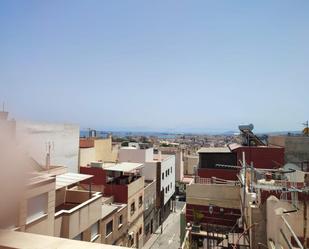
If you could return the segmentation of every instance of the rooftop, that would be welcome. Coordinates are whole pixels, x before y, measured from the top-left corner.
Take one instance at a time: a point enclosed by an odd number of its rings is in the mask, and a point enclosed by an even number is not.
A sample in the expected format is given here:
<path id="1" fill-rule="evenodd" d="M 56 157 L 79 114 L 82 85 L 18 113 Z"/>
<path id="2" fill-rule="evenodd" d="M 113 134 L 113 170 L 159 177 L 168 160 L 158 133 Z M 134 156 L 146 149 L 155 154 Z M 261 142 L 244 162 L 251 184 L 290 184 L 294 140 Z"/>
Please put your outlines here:
<path id="1" fill-rule="evenodd" d="M 115 246 L 104 244 L 93 243 L 67 239 L 49 236 L 21 232 L 11 231 L 3 231 L 3 229 L 0 233 L 0 247 L 11 248 L 19 248 L 30 249 L 34 248 L 41 249 L 56 249 L 54 248 L 63 249 L 70 249 L 68 248 L 81 249 L 123 249 L 124 247 Z"/>
<path id="2" fill-rule="evenodd" d="M 107 204 L 103 204 L 102 207 L 102 213 L 101 217 L 102 219 L 106 217 L 116 211 L 119 207 L 115 205 Z"/>
<path id="3" fill-rule="evenodd" d="M 112 171 L 126 172 L 128 173 L 133 171 L 136 170 L 143 168 L 143 164 L 141 163 L 140 163 L 122 162 L 120 163 L 114 163 L 104 164 L 104 166 L 103 166 L 105 170 Z"/>
<path id="4" fill-rule="evenodd" d="M 56 177 L 56 190 L 78 183 L 85 180 L 89 179 L 93 177 L 92 175 L 83 174 L 73 173 L 64 173 L 66 174 L 58 175 Z"/>
<path id="5" fill-rule="evenodd" d="M 202 148 L 197 151 L 197 153 L 230 153 L 231 151 L 229 147 L 208 147 L 206 148 Z"/>

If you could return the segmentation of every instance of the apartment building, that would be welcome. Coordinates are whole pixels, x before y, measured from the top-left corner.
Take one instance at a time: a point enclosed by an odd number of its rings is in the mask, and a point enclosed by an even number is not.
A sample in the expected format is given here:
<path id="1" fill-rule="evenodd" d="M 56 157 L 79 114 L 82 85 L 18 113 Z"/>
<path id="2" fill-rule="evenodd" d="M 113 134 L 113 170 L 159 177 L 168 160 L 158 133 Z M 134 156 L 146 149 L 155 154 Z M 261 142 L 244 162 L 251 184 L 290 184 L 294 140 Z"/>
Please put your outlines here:
<path id="1" fill-rule="evenodd" d="M 127 240 L 128 236 L 127 232 L 128 226 L 128 205 L 119 203 L 104 203 L 102 206 L 101 226 L 101 230 L 102 238 L 101 242 L 105 244 L 124 246 L 127 244 Z"/>
<path id="2" fill-rule="evenodd" d="M 159 224 L 157 224 L 156 219 L 156 180 L 145 180 L 144 195 L 145 196 L 144 203 L 144 243 L 147 242 L 151 235 L 151 234 L 155 232 L 158 227 Z"/>
<path id="3" fill-rule="evenodd" d="M 101 216 L 101 193 L 82 190 L 78 188 L 80 181 L 91 180 L 92 176 L 74 173 L 68 173 L 57 175 L 53 175 L 45 173 L 39 173 L 33 172 L 28 176 L 24 191 L 16 206 L 12 207 L 14 216 L 8 212 L 7 219 L 1 218 L 1 228 L 6 229 L 30 233 L 59 237 L 92 242 L 101 242 L 101 237 L 99 228 Z"/>
<path id="4" fill-rule="evenodd" d="M 128 234 L 127 232 L 128 239 L 127 246 L 139 248 L 143 246 L 143 238 L 144 224 L 143 220 L 144 202 L 144 177 L 140 174 L 143 167 L 143 163 L 130 163 L 126 162 L 120 163 L 111 163 L 93 162 L 90 166 L 80 167 L 80 173 L 90 174 L 94 176 L 92 183 L 91 188 L 101 192 L 106 196 L 113 196 L 114 202 L 119 203 L 123 203 L 128 205 L 127 211 L 128 229 Z M 87 185 L 90 182 L 84 181 Z"/>
<path id="5" fill-rule="evenodd" d="M 144 165 L 142 170 L 142 174 L 146 180 L 156 180 L 156 220 L 155 224 L 161 224 L 166 218 L 169 214 L 173 207 L 172 197 L 175 192 L 175 155 L 165 155 L 160 153 L 154 154 L 153 148 L 143 149 L 138 149 L 134 147 L 123 147 L 119 149 L 119 162 L 130 162 L 143 163 Z"/>
<path id="6" fill-rule="evenodd" d="M 173 155 L 175 155 L 175 179 L 176 183 L 177 183 L 181 182 L 184 176 L 184 153 L 182 149 L 178 147 L 159 147 L 159 152 L 160 150 L 162 154 Z"/>
<path id="7" fill-rule="evenodd" d="M 102 162 L 116 162 L 117 158 L 117 150 L 112 144 L 112 138 L 113 137 L 109 136 L 105 138 L 98 137 L 94 137 L 80 138 L 79 145 L 79 166 L 85 166 L 90 165 L 91 162 L 99 161 Z"/>
<path id="8" fill-rule="evenodd" d="M 71 239 L 101 243 L 101 234 L 100 227 L 102 194 L 99 192 L 93 192 L 88 190 L 84 190 L 79 187 L 80 182 L 87 180 L 91 182 L 93 176 L 84 174 L 68 173 L 56 176 L 56 188 L 55 217 L 54 236 Z"/>

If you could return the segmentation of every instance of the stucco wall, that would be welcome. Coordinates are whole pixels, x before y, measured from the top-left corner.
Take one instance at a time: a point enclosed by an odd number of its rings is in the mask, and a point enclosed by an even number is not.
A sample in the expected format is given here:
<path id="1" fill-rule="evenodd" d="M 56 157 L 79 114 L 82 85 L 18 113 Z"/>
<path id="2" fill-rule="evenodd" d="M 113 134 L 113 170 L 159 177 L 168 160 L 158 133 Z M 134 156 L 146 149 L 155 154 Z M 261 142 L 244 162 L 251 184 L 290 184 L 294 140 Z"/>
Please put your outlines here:
<path id="1" fill-rule="evenodd" d="M 117 158 L 116 157 L 115 153 L 113 153 L 112 141 L 111 137 L 107 137 L 109 138 L 100 139 L 96 139 L 94 143 L 95 149 L 95 160 L 98 161 L 115 162 Z"/>
<path id="2" fill-rule="evenodd" d="M 124 148 L 120 148 L 118 154 L 118 160 L 121 162 L 131 162 L 142 163 L 146 161 L 152 161 L 153 159 L 153 148 L 145 149 Z"/>
<path id="3" fill-rule="evenodd" d="M 236 209 L 240 207 L 240 187 L 238 186 L 223 185 L 209 184 L 189 184 L 186 189 L 187 199 L 187 204 L 204 205 L 214 205 L 222 207 L 230 208 L 234 208 Z"/>
<path id="4" fill-rule="evenodd" d="M 197 169 L 199 158 L 200 157 L 196 156 L 186 155 L 188 156 L 184 156 L 184 174 L 187 175 L 192 175 L 196 172 L 194 172 L 194 167 L 196 167 Z"/>
<path id="5" fill-rule="evenodd" d="M 95 148 L 91 147 L 93 148 L 80 148 L 79 151 L 79 165 L 82 166 L 86 166 L 96 159 L 95 152 Z"/>
<path id="6" fill-rule="evenodd" d="M 301 136 L 273 136 L 268 138 L 268 140 L 270 144 L 272 144 L 280 146 L 285 147 L 285 162 L 288 163 L 298 162 L 305 161 L 309 160 L 309 137 Z"/>
<path id="7" fill-rule="evenodd" d="M 78 173 L 79 136 L 79 126 L 71 124 L 61 124 L 43 123 L 20 121 L 16 121 L 16 136 L 19 143 L 22 148 L 29 153 L 29 155 L 42 165 L 46 164 L 47 143 L 51 143 L 52 147 L 51 152 L 51 157 L 50 159 L 51 165 L 60 165 L 68 167 L 68 172 Z"/>
<path id="8" fill-rule="evenodd" d="M 164 188 L 164 205 L 165 205 L 175 192 L 175 157 L 174 155 L 170 155 L 170 156 L 161 162 L 161 184 L 160 189 Z M 170 173 L 169 173 L 167 177 L 165 173 L 167 169 L 168 170 L 168 168 Z M 169 186 L 169 190 L 166 194 L 165 190 L 167 186 Z M 162 174 L 164 171 L 164 179 L 162 179 Z M 172 168 L 172 173 L 171 171 Z"/>
<path id="9" fill-rule="evenodd" d="M 129 185 L 128 186 L 128 219 L 129 223 L 134 221 L 136 219 L 141 215 L 143 214 L 144 208 L 144 179 L 142 176 L 141 178 L 134 182 Z M 134 214 L 131 215 L 131 205 L 134 201 L 135 203 L 135 210 Z M 139 204 L 139 197 L 142 197 L 142 204 L 140 207 Z"/>
<path id="10" fill-rule="evenodd" d="M 277 245 L 280 244 L 284 246 L 287 246 L 282 236 L 279 232 L 281 228 L 283 231 L 290 240 L 291 234 L 287 229 L 281 217 L 282 211 L 286 211 L 295 210 L 295 207 L 291 204 L 285 201 L 282 201 L 273 196 L 268 198 L 266 207 L 267 213 L 267 240 L 272 239 Z M 299 203 L 299 211 L 290 213 L 284 215 L 289 224 L 292 228 L 296 235 L 303 238 L 303 225 L 304 221 L 303 216 L 303 207 L 302 203 Z M 307 239 L 309 235 L 309 230 L 307 230 Z M 309 221 L 307 221 L 307 228 L 309 225 Z M 307 207 L 307 213 L 309 210 Z"/>
<path id="11" fill-rule="evenodd" d="M 145 161 L 144 166 L 142 170 L 142 174 L 145 178 L 145 180 L 156 180 L 157 163 L 158 162 L 146 162 Z"/>
<path id="12" fill-rule="evenodd" d="M 103 219 L 101 221 L 101 225 L 100 223 L 101 229 L 101 242 L 105 244 L 112 244 L 116 243 L 118 245 L 122 245 L 124 246 L 126 242 L 127 232 L 127 206 L 123 207 L 125 208 L 120 208 L 120 209 L 114 212 Z M 106 236 L 106 226 L 112 219 L 113 221 L 113 231 L 110 235 Z M 119 222 L 119 218 L 122 214 L 122 226 Z"/>

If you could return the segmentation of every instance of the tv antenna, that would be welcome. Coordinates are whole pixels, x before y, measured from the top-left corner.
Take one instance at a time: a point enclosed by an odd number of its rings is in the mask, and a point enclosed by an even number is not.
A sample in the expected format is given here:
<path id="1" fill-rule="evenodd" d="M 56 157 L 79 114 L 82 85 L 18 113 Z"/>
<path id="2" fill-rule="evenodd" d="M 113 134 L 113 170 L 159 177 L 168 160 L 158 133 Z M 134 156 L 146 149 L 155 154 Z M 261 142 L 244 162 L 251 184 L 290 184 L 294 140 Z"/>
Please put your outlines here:
<path id="1" fill-rule="evenodd" d="M 46 168 L 48 171 L 49 173 L 50 167 L 51 151 L 52 150 L 54 150 L 54 142 L 52 142 L 48 141 L 50 142 L 46 142 Z"/>

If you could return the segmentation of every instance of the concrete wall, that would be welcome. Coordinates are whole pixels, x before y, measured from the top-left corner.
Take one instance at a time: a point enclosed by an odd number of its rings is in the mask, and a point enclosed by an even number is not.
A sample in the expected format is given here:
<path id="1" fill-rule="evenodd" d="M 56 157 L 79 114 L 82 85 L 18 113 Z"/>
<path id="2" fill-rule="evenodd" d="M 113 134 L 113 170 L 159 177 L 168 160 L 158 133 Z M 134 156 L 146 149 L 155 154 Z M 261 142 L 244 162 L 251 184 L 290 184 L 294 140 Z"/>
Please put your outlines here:
<path id="1" fill-rule="evenodd" d="M 95 160 L 98 161 L 103 161 L 115 162 L 117 159 L 117 154 L 114 153 L 112 145 L 112 138 L 110 137 L 102 139 L 95 139 L 94 143 L 95 149 Z"/>
<path id="2" fill-rule="evenodd" d="M 79 125 L 65 124 L 37 123 L 35 122 L 17 121 L 16 126 L 16 136 L 19 143 L 22 148 L 29 153 L 29 155 L 42 165 L 46 164 L 47 143 L 52 143 L 51 158 L 51 165 L 60 165 L 68 167 L 68 172 L 72 172 L 77 173 L 78 171 L 79 136 Z"/>
<path id="3" fill-rule="evenodd" d="M 141 177 L 141 178 L 128 185 L 128 222 L 131 223 L 141 215 L 143 214 L 144 208 L 144 177 Z M 134 201 L 135 203 L 135 211 L 131 216 L 131 205 Z M 140 207 L 139 204 L 139 197 L 142 197 L 142 204 Z"/>
<path id="4" fill-rule="evenodd" d="M 26 194 L 26 199 L 21 202 L 19 213 L 19 217 L 17 226 L 21 229 L 18 229 L 21 231 L 39 234 L 45 235 L 54 236 L 54 225 L 55 203 L 55 182 L 49 183 L 41 185 L 37 187 L 29 189 Z M 43 194 L 47 194 L 46 214 L 40 218 L 27 223 L 27 208 L 29 200 L 34 197 L 38 196 Z"/>
<path id="5" fill-rule="evenodd" d="M 145 180 L 156 180 L 157 175 L 156 177 L 157 172 L 156 174 L 157 166 L 157 162 L 146 162 L 145 161 L 144 166 L 142 170 L 142 174 L 145 178 Z"/>
<path id="6" fill-rule="evenodd" d="M 61 237 L 73 239 L 75 237 L 79 234 L 87 231 L 94 223 L 98 222 L 101 218 L 101 198 L 95 198 L 88 203 L 83 204 L 82 207 L 74 208 L 70 211 L 66 211 L 60 214 L 56 213 L 56 218 L 62 216 L 61 230 Z M 82 239 L 87 241 L 86 237 Z"/>
<path id="7" fill-rule="evenodd" d="M 285 147 L 285 162 L 288 163 L 295 163 L 303 161 L 308 161 L 309 159 L 309 137 L 301 136 L 270 136 L 268 140 L 269 144 L 277 145 L 278 146 Z"/>
<path id="8" fill-rule="evenodd" d="M 153 161 L 153 148 L 145 149 L 137 149 L 130 147 L 122 147 L 124 148 L 120 148 L 118 154 L 118 158 L 119 162 L 129 162 L 142 163 L 148 161 Z"/>
<path id="9" fill-rule="evenodd" d="M 134 238 L 134 242 L 132 247 L 138 248 L 142 248 L 143 244 L 144 228 L 143 216 L 142 215 L 138 217 L 130 226 L 128 233 L 133 233 Z"/>
<path id="10" fill-rule="evenodd" d="M 279 231 L 282 230 L 289 239 L 291 238 L 291 233 L 287 229 L 281 217 L 282 211 L 286 211 L 295 210 L 295 208 L 290 202 L 280 200 L 273 196 L 272 196 L 267 199 L 267 204 L 266 208 L 267 212 L 267 240 L 272 239 L 279 248 L 279 244 L 283 245 L 284 248 L 287 247 L 286 243 Z M 303 237 L 303 226 L 304 222 L 303 215 L 303 207 L 302 203 L 299 203 L 299 211 L 283 215 L 286 219 L 293 230 L 298 237 Z M 309 231 L 307 228 L 307 239 L 309 236 Z M 307 227 L 309 227 L 309 220 L 307 220 Z M 309 206 L 307 209 L 307 214 L 309 211 Z"/>
<path id="11" fill-rule="evenodd" d="M 184 174 L 187 175 L 192 175 L 196 172 L 194 172 L 194 167 L 196 167 L 197 168 L 199 160 L 199 156 L 186 155 L 185 157 L 184 155 Z"/>
<path id="12" fill-rule="evenodd" d="M 125 246 L 126 245 L 127 233 L 128 226 L 127 219 L 127 206 L 124 207 L 119 209 L 108 216 L 101 220 L 101 225 L 100 223 L 101 229 L 101 242 L 104 244 L 113 244 L 121 246 Z M 110 235 L 106 236 L 106 226 L 112 219 L 113 221 L 113 231 Z M 122 214 L 122 226 L 119 222 L 119 218 Z"/>
<path id="13" fill-rule="evenodd" d="M 156 190 L 156 183 L 157 182 L 153 181 L 146 186 L 144 190 L 145 195 L 144 206 L 144 243 L 150 238 L 151 234 L 151 232 L 155 232 L 157 228 L 155 213 Z"/>
<path id="14" fill-rule="evenodd" d="M 79 166 L 86 166 L 91 163 L 91 162 L 96 160 L 95 148 L 93 147 L 89 148 L 80 148 L 79 151 Z"/>
<path id="15" fill-rule="evenodd" d="M 186 192 L 187 200 L 187 204 L 203 205 L 207 206 L 210 205 L 214 205 L 222 207 L 239 209 L 240 205 L 240 187 L 236 186 L 220 184 L 191 184 L 187 186 Z"/>

